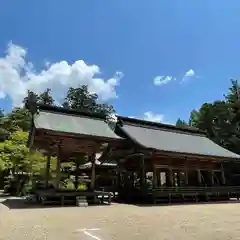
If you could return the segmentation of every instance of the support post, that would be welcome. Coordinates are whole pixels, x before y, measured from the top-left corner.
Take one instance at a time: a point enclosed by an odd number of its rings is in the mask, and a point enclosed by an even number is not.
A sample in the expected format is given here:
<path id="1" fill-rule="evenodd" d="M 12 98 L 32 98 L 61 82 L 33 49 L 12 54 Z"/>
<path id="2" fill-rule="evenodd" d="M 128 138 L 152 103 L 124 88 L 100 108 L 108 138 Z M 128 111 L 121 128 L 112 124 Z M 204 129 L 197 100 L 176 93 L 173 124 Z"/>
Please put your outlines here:
<path id="1" fill-rule="evenodd" d="M 144 156 L 141 156 L 141 161 L 140 159 L 141 163 L 140 166 L 141 164 L 141 187 L 143 187 L 144 186 L 146 181 L 145 166 L 145 161 Z"/>
<path id="2" fill-rule="evenodd" d="M 222 184 L 225 185 L 226 183 L 226 179 L 224 169 L 222 164 L 221 166 L 221 170 Z"/>
<path id="3" fill-rule="evenodd" d="M 79 164 L 80 160 L 78 157 L 76 157 L 75 162 L 76 169 L 75 170 L 75 180 L 74 184 L 75 190 L 78 190 L 79 180 L 79 168 L 80 162 Z"/>
<path id="4" fill-rule="evenodd" d="M 188 169 L 186 169 L 185 172 L 185 184 L 188 185 Z"/>
<path id="5" fill-rule="evenodd" d="M 96 167 L 96 155 L 95 150 L 91 155 L 92 170 L 91 177 L 91 190 L 94 190 L 95 188 L 96 171 L 95 169 Z"/>
<path id="6" fill-rule="evenodd" d="M 45 187 L 48 188 L 48 186 L 50 175 L 50 164 L 51 156 L 48 155 L 47 157 L 46 168 L 45 184 Z"/>
<path id="7" fill-rule="evenodd" d="M 60 170 L 61 165 L 60 158 L 61 147 L 59 144 L 57 147 L 57 160 L 56 169 L 56 173 L 55 186 L 57 190 L 59 188 L 60 180 L 60 176 L 61 178 L 60 174 L 61 168 Z"/>
<path id="8" fill-rule="evenodd" d="M 154 188 L 158 187 L 157 186 L 157 173 L 155 164 L 153 164 L 153 183 L 152 183 Z"/>
<path id="9" fill-rule="evenodd" d="M 201 185 L 202 184 L 201 173 L 200 169 L 197 169 L 197 170 L 198 184 Z"/>
<path id="10" fill-rule="evenodd" d="M 169 180 L 170 186 L 173 186 L 173 173 L 172 168 L 169 168 Z"/>
<path id="11" fill-rule="evenodd" d="M 211 169 L 210 174 L 211 180 L 211 184 L 213 187 L 214 183 L 214 173 Z"/>

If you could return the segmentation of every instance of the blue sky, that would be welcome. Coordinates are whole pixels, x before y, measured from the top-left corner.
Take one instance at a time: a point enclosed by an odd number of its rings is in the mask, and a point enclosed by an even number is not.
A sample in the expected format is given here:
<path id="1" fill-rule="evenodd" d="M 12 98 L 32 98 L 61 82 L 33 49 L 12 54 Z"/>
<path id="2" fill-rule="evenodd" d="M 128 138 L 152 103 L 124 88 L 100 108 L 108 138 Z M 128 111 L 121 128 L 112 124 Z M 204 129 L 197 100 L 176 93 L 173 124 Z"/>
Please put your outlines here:
<path id="1" fill-rule="evenodd" d="M 59 102 L 68 86 L 85 83 L 90 84 L 92 91 L 97 91 L 102 99 L 113 104 L 119 114 L 174 123 L 178 117 L 187 119 L 192 108 L 199 108 L 202 103 L 222 98 L 227 91 L 230 78 L 237 78 L 240 74 L 239 62 L 240 50 L 240 1 L 235 0 L 229 1 L 204 1 L 200 0 L 162 1 L 156 0 L 146 1 L 140 0 L 92 1 L 74 0 L 68 1 L 58 0 L 24 1 L 2 0 L 0 4 L 0 107 L 9 110 L 13 104 L 17 106 L 28 87 L 38 92 L 50 86 Z"/>

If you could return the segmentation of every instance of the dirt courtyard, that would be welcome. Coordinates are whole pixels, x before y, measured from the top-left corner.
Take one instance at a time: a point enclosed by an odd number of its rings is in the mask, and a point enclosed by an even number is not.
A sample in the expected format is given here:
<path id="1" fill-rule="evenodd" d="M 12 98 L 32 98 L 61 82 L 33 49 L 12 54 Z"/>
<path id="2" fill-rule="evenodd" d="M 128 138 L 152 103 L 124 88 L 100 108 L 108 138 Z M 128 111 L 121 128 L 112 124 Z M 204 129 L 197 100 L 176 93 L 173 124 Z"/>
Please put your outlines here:
<path id="1" fill-rule="evenodd" d="M 187 205 L 157 206 L 138 206 L 119 204 L 114 204 L 110 206 L 92 206 L 86 208 L 76 207 L 36 208 L 23 208 L 15 209 L 0 203 L 0 240 L 42 240 L 46 239 L 51 240 L 129 240 L 165 240 L 170 239 L 183 240 L 193 239 L 206 240 L 223 239 L 221 240 L 236 239 L 240 239 L 240 203 L 203 204 Z"/>

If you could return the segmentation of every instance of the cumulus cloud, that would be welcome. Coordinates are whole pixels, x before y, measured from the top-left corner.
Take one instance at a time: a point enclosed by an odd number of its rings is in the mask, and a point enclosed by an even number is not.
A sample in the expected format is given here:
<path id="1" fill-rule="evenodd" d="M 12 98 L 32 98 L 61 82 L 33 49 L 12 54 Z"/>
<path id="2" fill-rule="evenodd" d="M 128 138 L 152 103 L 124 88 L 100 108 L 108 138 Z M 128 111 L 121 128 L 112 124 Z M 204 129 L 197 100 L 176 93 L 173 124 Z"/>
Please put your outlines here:
<path id="1" fill-rule="evenodd" d="M 96 77 L 101 73 L 100 68 L 96 65 L 88 65 L 82 60 L 78 60 L 71 64 L 64 60 L 62 61 L 53 63 L 45 62 L 44 68 L 38 72 L 35 70 L 33 64 L 26 60 L 27 50 L 20 46 L 10 43 L 8 46 L 4 57 L 0 58 L 0 98 L 10 97 L 14 106 L 19 106 L 29 90 L 39 93 L 43 92 L 47 88 L 51 88 L 53 96 L 57 101 L 61 101 L 69 86 L 76 87 L 80 85 L 88 85 L 90 91 L 98 94 L 100 99 L 104 101 L 117 97 L 116 88 L 119 84 L 120 80 L 124 74 L 120 72 L 116 72 L 112 78 L 106 80 L 100 77 Z"/>
<path id="2" fill-rule="evenodd" d="M 151 112 L 153 111 L 148 111 L 144 113 L 143 114 L 143 115 L 139 117 L 131 116 L 128 117 L 131 118 L 135 118 L 142 119 L 148 121 L 155 122 L 159 122 L 168 124 L 170 124 L 166 122 L 165 119 L 164 115 L 163 114 L 155 113 Z"/>
<path id="3" fill-rule="evenodd" d="M 176 78 L 172 76 L 156 76 L 153 80 L 154 85 L 158 86 L 166 84 L 170 82 L 171 81 L 176 80 Z"/>
<path id="4" fill-rule="evenodd" d="M 182 81 L 184 81 L 190 78 L 195 77 L 195 75 L 196 75 L 194 70 L 193 69 L 189 69 L 184 75 Z"/>
<path id="5" fill-rule="evenodd" d="M 157 122 L 164 122 L 164 115 L 162 114 L 154 113 L 150 111 L 146 112 L 145 111 L 143 119 L 148 121 Z"/>

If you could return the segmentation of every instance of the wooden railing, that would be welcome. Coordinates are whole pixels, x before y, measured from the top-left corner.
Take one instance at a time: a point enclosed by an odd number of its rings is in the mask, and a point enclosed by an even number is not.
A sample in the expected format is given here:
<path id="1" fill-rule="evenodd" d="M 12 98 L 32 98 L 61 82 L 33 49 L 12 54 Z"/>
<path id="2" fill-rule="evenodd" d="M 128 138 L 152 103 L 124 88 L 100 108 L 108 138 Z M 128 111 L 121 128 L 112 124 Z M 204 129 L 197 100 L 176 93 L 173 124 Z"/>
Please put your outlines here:
<path id="1" fill-rule="evenodd" d="M 210 192 L 208 193 L 215 192 L 223 193 L 234 192 L 239 192 L 240 194 L 240 186 L 222 186 L 204 187 L 184 186 L 185 187 L 167 187 L 153 188 L 149 191 L 156 192 L 169 192 L 174 193 L 191 192 L 197 192 L 201 193 Z"/>
<path id="2" fill-rule="evenodd" d="M 217 200 L 224 199 L 226 200 L 231 198 L 232 197 L 239 199 L 240 195 L 240 186 L 225 186 L 203 187 L 193 187 L 189 186 L 187 187 L 167 187 L 148 189 L 148 194 L 152 196 L 154 202 L 160 201 L 164 198 L 168 198 L 169 202 L 171 202 L 173 198 L 174 199 L 194 199 L 195 201 L 202 200 L 208 200 L 213 199 Z"/>

